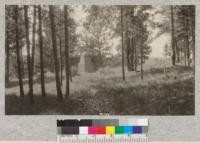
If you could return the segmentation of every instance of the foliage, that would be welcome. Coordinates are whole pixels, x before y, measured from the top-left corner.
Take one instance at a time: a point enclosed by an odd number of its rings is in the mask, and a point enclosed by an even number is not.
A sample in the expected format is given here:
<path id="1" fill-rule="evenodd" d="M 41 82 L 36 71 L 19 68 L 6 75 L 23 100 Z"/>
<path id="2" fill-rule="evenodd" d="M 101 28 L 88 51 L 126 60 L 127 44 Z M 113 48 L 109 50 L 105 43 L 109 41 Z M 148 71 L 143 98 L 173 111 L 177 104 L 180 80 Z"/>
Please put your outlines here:
<path id="1" fill-rule="evenodd" d="M 115 7 L 113 6 L 94 6 L 96 5 L 92 6 L 85 7 L 85 12 L 89 13 L 83 25 L 84 27 L 84 35 L 81 36 L 81 40 L 83 44 L 83 50 L 91 53 L 94 55 L 98 56 L 99 58 L 98 62 L 100 66 L 104 64 L 103 59 L 105 59 L 111 52 L 111 46 L 112 46 L 110 42 L 113 37 L 114 31 L 113 33 L 112 27 L 114 27 L 113 16 L 113 10 L 115 10 Z"/>
<path id="2" fill-rule="evenodd" d="M 7 41 L 8 47 L 5 48 L 9 48 L 9 50 L 11 53 L 11 55 L 15 53 L 16 51 L 15 28 L 15 22 L 14 18 L 15 14 L 15 7 L 13 6 L 6 5 L 5 10 L 5 20 L 6 18 L 5 22 L 6 28 L 5 37 Z M 22 7 L 19 7 L 19 13 L 18 17 L 19 21 L 18 19 L 19 25 L 18 23 L 19 35 L 19 44 L 20 48 L 24 48 L 23 47 L 25 44 L 25 35 L 24 20 L 23 11 Z"/>

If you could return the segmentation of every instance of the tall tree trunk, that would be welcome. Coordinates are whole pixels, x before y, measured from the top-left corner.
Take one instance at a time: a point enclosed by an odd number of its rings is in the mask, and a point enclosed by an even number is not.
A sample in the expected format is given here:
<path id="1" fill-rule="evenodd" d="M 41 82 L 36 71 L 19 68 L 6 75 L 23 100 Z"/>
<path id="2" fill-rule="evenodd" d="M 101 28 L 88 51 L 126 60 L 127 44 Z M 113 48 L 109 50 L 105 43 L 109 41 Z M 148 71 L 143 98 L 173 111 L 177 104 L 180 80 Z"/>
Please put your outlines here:
<path id="1" fill-rule="evenodd" d="M 21 68 L 20 66 L 21 69 L 22 79 L 25 78 L 25 71 L 24 64 L 24 60 L 22 52 L 22 47 L 19 47 L 20 58 L 21 64 Z"/>
<path id="2" fill-rule="evenodd" d="M 187 46 L 185 38 L 184 40 L 184 57 L 185 67 L 187 67 L 187 48 L 186 50 Z"/>
<path id="3" fill-rule="evenodd" d="M 128 71 L 131 71 L 131 67 L 130 56 L 131 52 L 130 49 L 131 51 L 130 46 L 130 41 L 129 37 L 126 37 L 126 41 L 127 45 L 126 43 L 127 50 L 126 48 L 127 62 L 127 67 Z"/>
<path id="4" fill-rule="evenodd" d="M 42 30 L 43 32 L 42 27 L 42 16 L 41 11 L 41 7 L 39 4 L 38 8 L 38 12 L 39 28 L 39 39 L 40 55 L 40 68 L 41 84 L 41 88 L 42 96 L 45 97 L 46 97 L 45 84 L 44 70 L 44 66 L 43 53 L 43 39 Z"/>
<path id="5" fill-rule="evenodd" d="M 10 67 L 9 69 L 10 57 L 10 52 L 8 51 L 10 51 L 9 47 L 8 38 L 8 33 L 6 39 L 5 43 L 6 41 L 5 45 L 6 51 L 5 50 L 6 54 L 6 66 L 5 79 L 6 84 L 10 83 L 9 82 L 9 74 L 10 70 L 9 72 Z"/>
<path id="6" fill-rule="evenodd" d="M 66 97 L 68 97 L 70 93 L 70 87 L 69 89 L 70 84 L 69 82 L 71 75 L 70 69 L 69 54 L 69 40 L 68 25 L 68 6 L 64 6 L 64 13 L 65 29 L 65 64 L 66 80 Z"/>
<path id="7" fill-rule="evenodd" d="M 143 81 L 143 46 L 141 45 L 140 49 L 141 59 L 141 64 L 140 62 L 141 66 L 141 78 Z"/>
<path id="8" fill-rule="evenodd" d="M 187 35 L 186 35 L 185 39 L 186 37 L 185 41 L 186 40 L 187 54 L 188 67 L 190 67 L 190 50 L 189 37 L 189 31 L 190 27 L 189 18 L 186 18 L 186 23 L 185 27 L 187 27 L 186 30 Z M 189 16 L 190 13 L 189 8 L 188 10 L 187 8 L 188 14 Z"/>
<path id="9" fill-rule="evenodd" d="M 136 56 L 135 58 L 135 47 L 136 49 L 135 44 L 135 38 L 133 34 L 132 37 L 133 35 L 131 43 L 133 44 L 131 45 L 132 51 L 131 57 L 132 63 L 132 71 L 136 71 L 136 67 L 135 60 Z M 132 7 L 131 14 L 133 17 L 134 20 L 135 8 L 135 7 Z"/>
<path id="10" fill-rule="evenodd" d="M 72 82 L 73 81 L 72 76 L 72 72 L 71 65 L 68 66 L 70 66 L 69 71 L 70 73 L 69 77 L 70 75 L 70 81 Z"/>
<path id="11" fill-rule="evenodd" d="M 190 11 L 189 9 L 190 14 L 189 12 L 190 16 L 190 26 L 192 38 L 192 47 L 193 59 L 194 67 L 195 65 L 195 6 L 191 5 L 193 6 L 190 6 Z"/>
<path id="12" fill-rule="evenodd" d="M 55 17 L 54 15 L 55 11 L 54 6 L 50 5 L 52 6 L 49 6 L 49 12 L 51 24 L 51 28 L 52 42 L 53 48 L 54 60 L 55 70 L 56 84 L 58 99 L 58 101 L 61 101 L 63 99 L 61 87 L 60 78 L 59 69 L 60 71 L 59 61 L 57 49 L 56 33 L 55 24 Z"/>
<path id="13" fill-rule="evenodd" d="M 122 51 L 122 77 L 125 82 L 125 74 L 124 61 L 124 40 L 123 27 L 123 6 L 121 6 L 121 37 Z"/>
<path id="14" fill-rule="evenodd" d="M 32 69 L 32 74 L 34 77 L 34 65 L 35 51 L 35 39 L 36 25 L 36 5 L 34 5 L 33 19 L 33 23 L 32 28 L 33 26 L 32 39 L 32 67 L 31 65 Z"/>
<path id="15" fill-rule="evenodd" d="M 16 6 L 15 9 L 15 33 L 16 31 L 15 35 L 16 33 L 15 41 L 16 39 L 16 44 L 17 58 L 17 62 L 18 76 L 19 81 L 20 93 L 20 97 L 24 97 L 23 81 L 22 78 L 21 67 L 20 52 L 19 41 L 19 37 L 18 22 L 18 6 Z"/>
<path id="16" fill-rule="evenodd" d="M 63 65 L 62 52 L 62 37 L 59 33 L 59 43 L 60 47 L 59 45 L 60 49 L 60 68 L 61 68 L 60 72 L 61 82 L 61 87 L 63 84 L 63 77 L 62 79 L 63 75 Z M 63 23 L 62 18 L 62 12 L 64 11 L 60 10 L 59 13 L 60 11 L 59 16 L 60 16 L 59 19 L 60 24 L 59 25 L 59 30 L 62 31 L 63 31 L 62 27 Z"/>
<path id="17" fill-rule="evenodd" d="M 135 71 L 137 71 L 137 60 L 138 62 L 137 57 L 137 48 L 136 50 L 137 46 L 136 43 L 136 38 L 134 36 L 134 59 Z"/>
<path id="18" fill-rule="evenodd" d="M 175 44 L 177 57 L 177 61 L 179 64 L 180 60 L 180 50 L 178 46 L 176 38 L 175 39 Z"/>
<path id="19" fill-rule="evenodd" d="M 192 27 L 192 47 L 193 57 L 193 61 L 195 67 L 195 31 Z M 195 23 L 195 22 L 194 21 L 194 23 Z"/>
<path id="20" fill-rule="evenodd" d="M 172 50 L 172 65 L 175 66 L 175 62 L 176 58 L 175 49 L 174 38 L 175 40 L 174 31 L 174 17 L 173 6 L 171 6 L 171 36 Z"/>
<path id="21" fill-rule="evenodd" d="M 132 71 L 136 70 L 135 69 L 135 65 L 134 60 L 135 57 L 134 56 L 134 47 L 135 49 L 134 44 L 134 37 L 132 37 L 131 40 L 131 50 L 132 48 L 131 53 L 131 57 Z"/>
<path id="22" fill-rule="evenodd" d="M 63 68 L 63 64 L 62 60 L 63 62 L 62 55 L 62 41 L 61 37 L 59 37 L 60 47 L 60 64 L 61 70 L 60 71 L 61 83 L 61 87 L 63 83 L 62 76 L 63 78 L 62 74 Z"/>
<path id="23" fill-rule="evenodd" d="M 101 48 L 100 44 L 98 44 L 99 57 L 100 68 L 101 67 L 103 66 L 103 61 L 102 57 Z"/>
<path id="24" fill-rule="evenodd" d="M 189 37 L 187 35 L 185 38 L 187 51 L 187 60 L 188 64 L 187 62 L 189 68 L 190 66 L 190 52 L 189 41 Z"/>
<path id="25" fill-rule="evenodd" d="M 30 102 L 33 103 L 34 103 L 33 92 L 33 79 L 31 67 L 32 63 L 31 65 L 30 49 L 30 45 L 29 34 L 29 26 L 28 11 L 28 7 L 26 4 L 24 7 L 24 16 L 25 22 L 26 38 L 27 54 L 27 65 L 28 69 L 29 85 L 29 90 Z"/>

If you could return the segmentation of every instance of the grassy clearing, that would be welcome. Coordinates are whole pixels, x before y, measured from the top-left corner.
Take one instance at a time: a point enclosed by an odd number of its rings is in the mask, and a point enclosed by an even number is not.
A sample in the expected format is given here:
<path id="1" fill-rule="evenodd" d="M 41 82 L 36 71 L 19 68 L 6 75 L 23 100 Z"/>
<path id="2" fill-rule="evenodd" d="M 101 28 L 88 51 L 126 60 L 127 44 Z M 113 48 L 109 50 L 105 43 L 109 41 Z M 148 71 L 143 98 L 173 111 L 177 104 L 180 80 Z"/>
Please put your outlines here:
<path id="1" fill-rule="evenodd" d="M 35 82 L 34 87 L 35 101 L 36 101 L 34 105 L 30 105 L 28 95 L 23 100 L 19 97 L 18 86 L 12 86 L 6 89 L 6 98 L 5 102 L 6 108 L 6 114 L 30 114 L 39 115 L 44 114 L 48 115 L 52 114 L 85 115 L 91 115 L 105 113 L 109 113 L 112 115 L 193 115 L 195 110 L 194 109 L 194 74 L 192 68 L 185 69 L 184 67 L 178 66 L 174 67 L 167 67 L 167 73 L 163 74 L 163 68 L 160 67 L 152 72 L 150 68 L 145 70 L 143 82 L 140 78 L 140 72 L 130 72 L 126 74 L 126 81 L 123 81 L 121 77 L 121 67 L 109 68 L 107 67 L 94 73 L 87 74 L 83 76 L 77 76 L 73 78 L 73 82 L 71 82 L 71 94 L 69 98 L 64 100 L 62 103 L 58 103 L 56 97 L 55 81 L 51 75 L 46 75 L 46 79 L 48 82 L 46 83 L 47 95 L 45 99 L 41 97 L 40 85 L 39 82 Z M 28 86 L 25 82 L 25 93 L 27 94 L 28 90 Z M 64 91 L 65 84 L 63 81 L 63 93 Z"/>

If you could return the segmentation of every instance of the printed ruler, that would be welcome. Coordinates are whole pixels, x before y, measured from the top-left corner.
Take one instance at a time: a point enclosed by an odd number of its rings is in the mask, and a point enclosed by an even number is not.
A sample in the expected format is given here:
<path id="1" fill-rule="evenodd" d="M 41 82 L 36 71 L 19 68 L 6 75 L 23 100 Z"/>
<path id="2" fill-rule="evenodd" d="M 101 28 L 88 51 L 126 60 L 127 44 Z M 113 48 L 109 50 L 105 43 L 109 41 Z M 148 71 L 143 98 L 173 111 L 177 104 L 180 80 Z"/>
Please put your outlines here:
<path id="1" fill-rule="evenodd" d="M 73 135 L 61 136 L 57 135 L 58 143 L 148 143 L 148 139 L 147 135 Z"/>

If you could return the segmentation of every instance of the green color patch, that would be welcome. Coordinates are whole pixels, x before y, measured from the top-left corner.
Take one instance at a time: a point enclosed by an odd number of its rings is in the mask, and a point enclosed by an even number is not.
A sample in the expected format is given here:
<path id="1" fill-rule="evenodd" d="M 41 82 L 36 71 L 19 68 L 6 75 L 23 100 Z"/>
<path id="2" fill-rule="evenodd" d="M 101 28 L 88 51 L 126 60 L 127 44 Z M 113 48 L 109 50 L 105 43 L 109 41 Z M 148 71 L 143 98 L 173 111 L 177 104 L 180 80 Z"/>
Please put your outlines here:
<path id="1" fill-rule="evenodd" d="M 123 134 L 124 131 L 122 126 L 116 126 L 115 129 L 115 133 L 118 134 Z"/>

